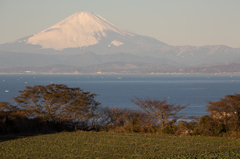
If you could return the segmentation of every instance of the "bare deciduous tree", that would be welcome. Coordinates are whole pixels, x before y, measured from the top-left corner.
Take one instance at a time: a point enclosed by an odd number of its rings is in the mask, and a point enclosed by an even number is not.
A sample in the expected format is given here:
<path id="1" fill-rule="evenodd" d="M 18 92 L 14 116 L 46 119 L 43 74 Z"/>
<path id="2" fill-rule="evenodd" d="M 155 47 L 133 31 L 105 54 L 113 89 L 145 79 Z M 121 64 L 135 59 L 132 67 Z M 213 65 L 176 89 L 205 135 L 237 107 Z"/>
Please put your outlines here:
<path id="1" fill-rule="evenodd" d="M 143 100 L 136 97 L 134 98 L 137 100 L 131 100 L 134 104 L 141 108 L 147 113 L 153 117 L 159 119 L 163 127 L 165 127 L 166 123 L 169 122 L 169 119 L 172 118 L 176 117 L 176 114 L 180 111 L 188 106 L 189 105 L 182 106 L 173 104 L 169 104 L 168 105 L 167 100 L 159 101 L 161 100 L 152 100 L 148 98 Z"/>

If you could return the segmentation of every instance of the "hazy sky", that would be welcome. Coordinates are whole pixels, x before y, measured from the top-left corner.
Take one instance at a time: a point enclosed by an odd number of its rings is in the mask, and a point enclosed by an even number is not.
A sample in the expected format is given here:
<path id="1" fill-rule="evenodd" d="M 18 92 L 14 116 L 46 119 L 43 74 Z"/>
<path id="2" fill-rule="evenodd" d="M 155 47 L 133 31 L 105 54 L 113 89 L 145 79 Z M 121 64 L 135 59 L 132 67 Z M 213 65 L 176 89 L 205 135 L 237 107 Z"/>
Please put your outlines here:
<path id="1" fill-rule="evenodd" d="M 209 45 L 225 45 L 233 47 L 240 47 L 240 0 L 120 0 L 118 1 L 112 0 L 30 0 L 0 0 L 0 44 L 11 41 L 37 33 L 53 25 L 78 11 L 90 11 L 100 15 L 104 18 L 121 27 L 137 34 L 150 36 L 155 38 L 170 45 L 192 45 L 196 46 Z"/>

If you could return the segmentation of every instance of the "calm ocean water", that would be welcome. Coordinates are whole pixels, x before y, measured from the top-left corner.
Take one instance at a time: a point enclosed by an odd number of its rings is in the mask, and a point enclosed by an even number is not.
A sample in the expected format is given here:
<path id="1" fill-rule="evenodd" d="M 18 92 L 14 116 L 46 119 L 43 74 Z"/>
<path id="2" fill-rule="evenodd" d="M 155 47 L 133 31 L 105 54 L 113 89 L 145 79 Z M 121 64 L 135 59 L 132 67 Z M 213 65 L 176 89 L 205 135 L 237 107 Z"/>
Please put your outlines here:
<path id="1" fill-rule="evenodd" d="M 182 111 L 182 115 L 193 116 L 201 116 L 206 114 L 206 101 L 216 101 L 228 94 L 240 93 L 240 75 L 0 75 L 0 101 L 11 101 L 11 97 L 15 97 L 19 95 L 18 91 L 24 90 L 25 86 L 43 85 L 47 85 L 52 83 L 57 84 L 64 84 L 70 87 L 79 87 L 85 91 L 90 91 L 91 93 L 95 93 L 99 95 L 96 99 L 99 102 L 104 106 L 138 109 L 130 100 L 135 96 L 139 98 L 144 98 L 148 97 L 152 99 L 160 99 L 158 100 L 166 99 L 170 102 L 184 105 L 189 104 L 191 105 Z"/>

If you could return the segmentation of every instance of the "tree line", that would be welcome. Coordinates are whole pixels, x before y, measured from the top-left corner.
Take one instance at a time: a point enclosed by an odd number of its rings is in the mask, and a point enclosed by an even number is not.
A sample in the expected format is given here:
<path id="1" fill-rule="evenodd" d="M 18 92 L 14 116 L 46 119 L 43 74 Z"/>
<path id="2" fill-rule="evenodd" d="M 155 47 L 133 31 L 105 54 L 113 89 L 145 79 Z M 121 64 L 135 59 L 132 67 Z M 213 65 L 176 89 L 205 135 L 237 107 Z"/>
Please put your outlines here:
<path id="1" fill-rule="evenodd" d="M 215 136 L 229 136 L 238 137 L 240 129 L 240 94 L 228 95 L 216 102 L 207 101 L 207 115 L 199 117 L 194 117 L 188 118 L 183 116 L 179 116 L 179 112 L 188 106 L 187 104 L 183 106 L 171 103 L 166 100 L 153 100 L 148 98 L 142 99 L 135 97 L 131 101 L 141 109 L 135 110 L 100 106 L 101 103 L 97 102 L 94 98 L 98 95 L 97 94 L 86 92 L 79 88 L 69 88 L 68 86 L 61 84 L 51 84 L 46 86 L 38 85 L 32 87 L 28 86 L 23 91 L 19 91 L 20 95 L 13 98 L 13 102 L 0 102 L 0 135 L 13 134 L 27 134 L 31 133 L 35 134 L 44 133 L 49 133 L 65 131 L 74 131 L 79 130 L 92 131 L 90 130 L 99 131 L 126 132 L 158 133 L 159 134 L 163 133 L 179 135 L 192 135 Z"/>

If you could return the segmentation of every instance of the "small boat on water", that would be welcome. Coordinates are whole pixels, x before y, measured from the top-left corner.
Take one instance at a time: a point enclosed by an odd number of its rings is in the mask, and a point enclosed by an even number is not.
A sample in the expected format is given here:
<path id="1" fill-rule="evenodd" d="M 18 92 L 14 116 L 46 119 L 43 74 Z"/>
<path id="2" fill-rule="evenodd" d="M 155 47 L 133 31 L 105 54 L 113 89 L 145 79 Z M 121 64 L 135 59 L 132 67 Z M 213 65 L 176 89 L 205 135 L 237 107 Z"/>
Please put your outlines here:
<path id="1" fill-rule="evenodd" d="M 5 90 L 5 92 L 9 92 L 9 90 Z"/>

